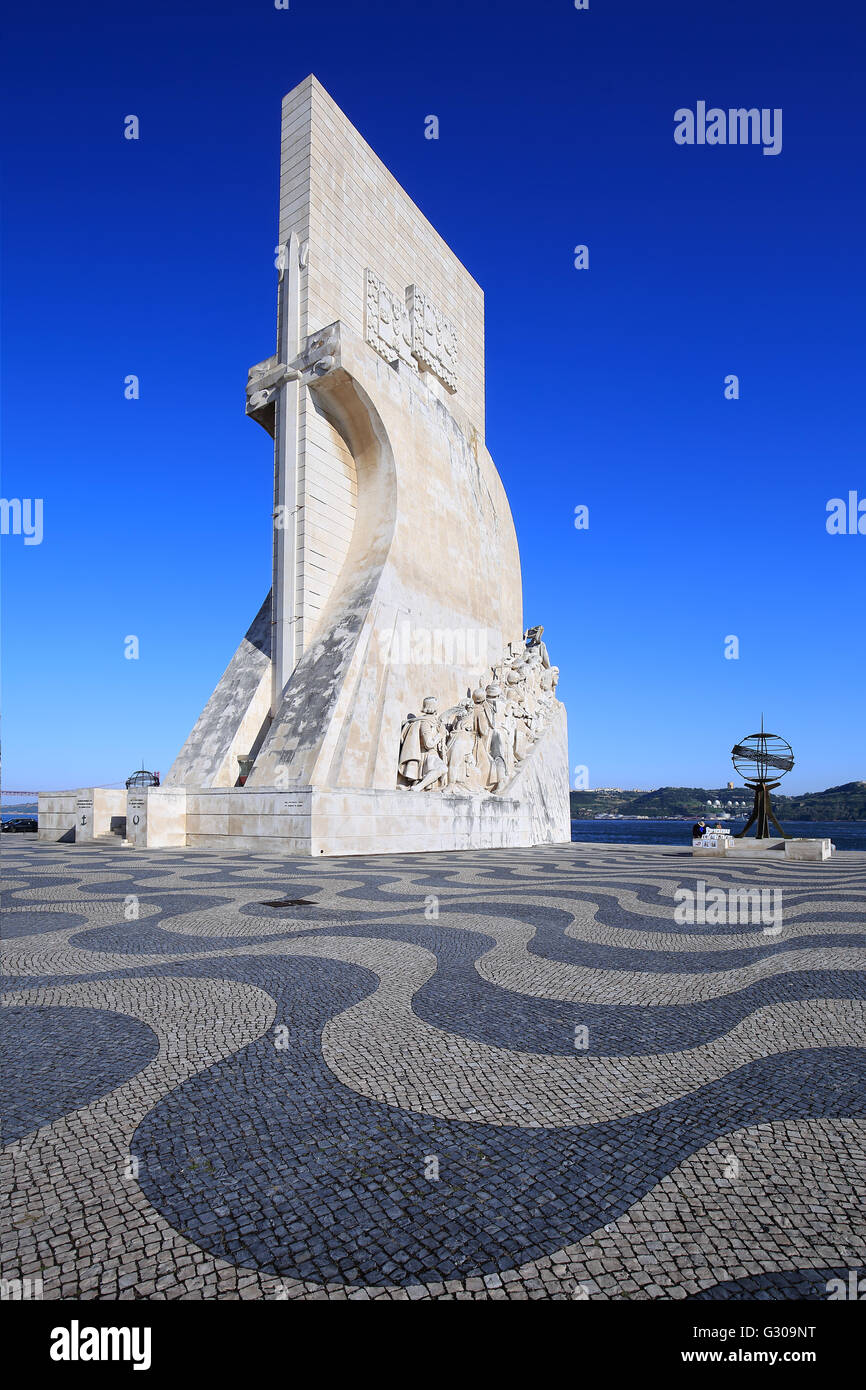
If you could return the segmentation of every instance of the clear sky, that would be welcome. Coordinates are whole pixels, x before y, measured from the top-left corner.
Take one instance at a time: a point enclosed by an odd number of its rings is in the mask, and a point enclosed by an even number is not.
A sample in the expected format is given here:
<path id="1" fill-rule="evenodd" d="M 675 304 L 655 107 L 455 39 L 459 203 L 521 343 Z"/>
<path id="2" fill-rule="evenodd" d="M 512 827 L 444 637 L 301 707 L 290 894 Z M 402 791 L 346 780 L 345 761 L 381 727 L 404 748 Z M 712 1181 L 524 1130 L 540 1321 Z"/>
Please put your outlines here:
<path id="1" fill-rule="evenodd" d="M 7 21 L 2 94 L 6 129 L 3 354 L 3 497 L 43 498 L 43 543 L 3 536 L 5 785 L 23 790 L 121 781 L 140 761 L 165 773 L 269 587 L 272 464 L 267 438 L 243 414 L 246 369 L 273 350 L 280 98 L 312 70 L 486 290 L 488 443 L 511 500 L 521 549 L 526 623 L 543 622 L 568 709 L 572 765 L 586 765 L 591 786 L 724 785 L 732 743 L 765 722 L 793 744 L 798 763 L 784 790 L 810 790 L 866 776 L 864 610 L 866 535 L 828 535 L 826 502 L 866 488 L 864 460 L 864 9 L 850 1 L 733 0 L 722 6 L 690 0 L 591 0 L 588 12 L 565 0 L 413 4 L 296 0 L 279 12 L 266 0 L 170 0 L 23 6 Z M 783 149 L 674 143 L 674 111 L 698 105 L 782 109 Z M 140 376 L 141 400 L 124 401 L 124 377 Z M 122 138 L 128 113 L 140 117 L 140 141 Z M 589 506 L 589 529 L 574 529 L 575 506 Z M 574 269 L 577 244 L 589 246 L 589 270 Z M 124 659 L 126 636 L 139 637 L 140 659 Z M 427 115 L 439 116 L 439 140 L 424 139 Z M 727 375 L 739 376 L 739 400 L 724 399 Z M 739 638 L 739 659 L 724 658 L 726 637 Z"/>

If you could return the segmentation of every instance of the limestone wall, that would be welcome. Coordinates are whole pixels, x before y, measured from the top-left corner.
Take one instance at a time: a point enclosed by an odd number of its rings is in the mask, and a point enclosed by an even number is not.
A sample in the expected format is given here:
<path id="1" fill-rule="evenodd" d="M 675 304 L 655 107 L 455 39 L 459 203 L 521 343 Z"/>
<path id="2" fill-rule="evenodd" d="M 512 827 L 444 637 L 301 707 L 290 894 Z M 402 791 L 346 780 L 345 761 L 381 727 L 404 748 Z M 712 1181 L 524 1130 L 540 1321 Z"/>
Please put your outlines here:
<path id="1" fill-rule="evenodd" d="M 445 405 L 407 365 L 391 366 L 342 324 L 338 366 L 309 389 L 351 448 L 357 476 L 358 506 L 350 548 L 312 641 L 300 659 L 255 764 L 248 785 L 258 788 L 293 785 L 394 789 L 401 722 L 427 695 L 435 692 L 444 708 L 462 698 L 500 657 L 508 642 L 522 644 L 522 604 L 519 553 L 508 501 L 493 462 L 454 404 Z M 423 637 L 451 633 L 452 651 L 424 654 Z M 409 647 L 394 654 L 393 641 L 407 623 Z"/>
<path id="2" fill-rule="evenodd" d="M 48 841 L 74 841 L 76 808 L 78 794 L 77 790 L 54 792 L 40 792 L 38 796 L 38 839 Z"/>
<path id="3" fill-rule="evenodd" d="M 310 853 L 311 793 L 309 789 L 290 793 L 256 792 L 245 789 L 232 791 L 202 790 L 187 793 L 186 840 L 190 847 L 232 849 L 249 849 L 306 855 Z"/>
<path id="4" fill-rule="evenodd" d="M 300 545 L 297 556 L 297 591 L 301 616 L 300 653 L 306 648 L 319 626 L 322 614 L 332 593 L 348 554 L 356 518 L 358 485 L 354 460 L 348 445 L 334 424 L 327 419 L 314 397 L 306 395 L 300 423 L 300 457 L 302 461 L 299 480 L 302 513 L 299 528 Z"/>
<path id="5" fill-rule="evenodd" d="M 364 337 L 364 274 L 370 267 L 398 293 L 414 283 L 429 295 L 457 329 L 460 352 L 460 377 L 454 399 L 482 440 L 485 432 L 484 377 L 484 315 L 482 290 L 446 243 L 315 77 L 310 75 L 284 98 L 282 111 L 280 242 L 284 242 L 293 228 L 310 241 L 309 265 L 302 297 L 301 334 L 309 334 L 339 318 Z"/>
<path id="6" fill-rule="evenodd" d="M 187 795 L 184 787 L 131 787 L 127 793 L 126 818 L 128 843 L 136 849 L 153 848 L 184 848 L 187 842 Z"/>
<path id="7" fill-rule="evenodd" d="M 85 843 L 108 834 L 115 834 L 120 841 L 124 827 L 127 794 L 125 789 L 90 787 L 58 792 L 40 792 L 38 796 L 38 837 L 43 840 Z"/>
<path id="8" fill-rule="evenodd" d="M 301 280 L 300 325 L 302 338 L 339 319 L 363 339 L 365 331 L 365 274 L 370 268 L 401 297 L 410 285 L 417 284 L 456 327 L 460 352 L 460 369 L 453 397 L 430 372 L 424 375 L 429 390 L 455 404 L 468 424 L 467 434 L 484 438 L 484 380 L 483 293 L 461 263 L 317 80 L 311 75 L 286 96 L 283 103 L 281 145 L 280 245 L 295 231 L 309 249 Z M 296 592 L 298 617 L 297 656 L 301 655 L 315 635 L 347 554 L 355 521 L 357 485 L 351 453 L 338 430 L 321 415 L 314 399 L 304 392 L 300 403 L 297 496 Z"/>

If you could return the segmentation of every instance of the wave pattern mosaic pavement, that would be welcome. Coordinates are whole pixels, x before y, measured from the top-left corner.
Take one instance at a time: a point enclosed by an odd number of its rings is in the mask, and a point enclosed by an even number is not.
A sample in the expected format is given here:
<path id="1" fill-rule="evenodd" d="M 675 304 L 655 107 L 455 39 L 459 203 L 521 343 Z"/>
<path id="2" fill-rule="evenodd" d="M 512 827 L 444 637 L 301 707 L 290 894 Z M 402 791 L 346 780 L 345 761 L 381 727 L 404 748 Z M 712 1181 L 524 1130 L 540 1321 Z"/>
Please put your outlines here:
<path id="1" fill-rule="evenodd" d="M 2 1244 L 2 1277 L 42 1277 L 45 1298 L 777 1299 L 825 1297 L 828 1282 L 866 1265 L 861 1195 L 866 1185 L 866 854 L 846 853 L 825 864 L 708 864 L 673 846 L 580 846 L 303 862 L 260 856 L 22 843 L 4 851 L 3 1041 L 10 1057 L 3 1121 L 3 1183 L 13 1193 Z M 674 891 L 702 879 L 708 886 L 781 888 L 783 913 L 778 934 L 752 922 L 680 926 L 674 920 Z"/>

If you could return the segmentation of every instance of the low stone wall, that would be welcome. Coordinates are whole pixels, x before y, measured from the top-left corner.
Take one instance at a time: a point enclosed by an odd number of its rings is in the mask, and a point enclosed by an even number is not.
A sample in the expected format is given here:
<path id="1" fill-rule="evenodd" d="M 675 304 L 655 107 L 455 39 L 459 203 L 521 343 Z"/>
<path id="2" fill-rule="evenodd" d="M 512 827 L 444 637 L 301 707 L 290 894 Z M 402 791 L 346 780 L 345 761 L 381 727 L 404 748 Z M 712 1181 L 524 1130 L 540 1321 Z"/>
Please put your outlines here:
<path id="1" fill-rule="evenodd" d="M 125 833 L 127 789 L 88 788 L 79 790 L 76 797 L 75 820 L 75 837 L 77 842 L 87 842 L 108 834 L 115 834 L 119 841 Z"/>
<path id="2" fill-rule="evenodd" d="M 505 797 L 478 798 L 454 793 L 420 793 L 376 790 L 265 792 L 239 788 L 228 791 L 205 790 L 188 792 L 187 843 L 191 847 L 274 851 L 315 857 L 516 846 L 533 844 L 530 817 L 516 800 Z"/>
<path id="3" fill-rule="evenodd" d="M 785 841 L 785 853 L 787 858 L 795 860 L 804 860 L 823 861 L 832 857 L 833 850 L 832 841 L 828 838 L 793 838 Z"/>
<path id="4" fill-rule="evenodd" d="M 40 792 L 38 796 L 38 836 L 39 840 L 71 842 L 76 839 L 76 804 L 79 792 L 76 790 L 57 792 Z"/>
<path id="5" fill-rule="evenodd" d="M 187 812 L 187 796 L 185 788 L 135 787 L 125 791 L 127 839 L 128 843 L 135 848 L 184 848 L 187 843 L 186 816 Z"/>
<path id="6" fill-rule="evenodd" d="M 311 816 L 312 794 L 309 788 L 289 791 L 208 788 L 187 790 L 187 845 L 192 847 L 264 850 L 306 855 L 311 854 Z"/>
<path id="7" fill-rule="evenodd" d="M 38 796 L 38 838 L 46 841 L 87 842 L 111 832 L 121 839 L 125 831 L 126 803 L 126 789 L 89 787 L 57 792 L 41 792 Z"/>

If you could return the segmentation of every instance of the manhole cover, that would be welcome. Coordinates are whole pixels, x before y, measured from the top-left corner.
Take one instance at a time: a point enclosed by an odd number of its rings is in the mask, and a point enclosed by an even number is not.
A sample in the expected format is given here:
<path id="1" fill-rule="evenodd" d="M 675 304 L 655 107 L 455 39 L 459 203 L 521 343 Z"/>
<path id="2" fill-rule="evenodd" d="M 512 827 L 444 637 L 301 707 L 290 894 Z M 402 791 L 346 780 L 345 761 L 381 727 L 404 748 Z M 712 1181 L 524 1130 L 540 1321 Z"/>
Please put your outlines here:
<path id="1" fill-rule="evenodd" d="M 275 908 L 310 906 L 316 905 L 313 901 L 304 899 L 288 899 L 268 901 L 261 904 L 267 906 Z"/>

